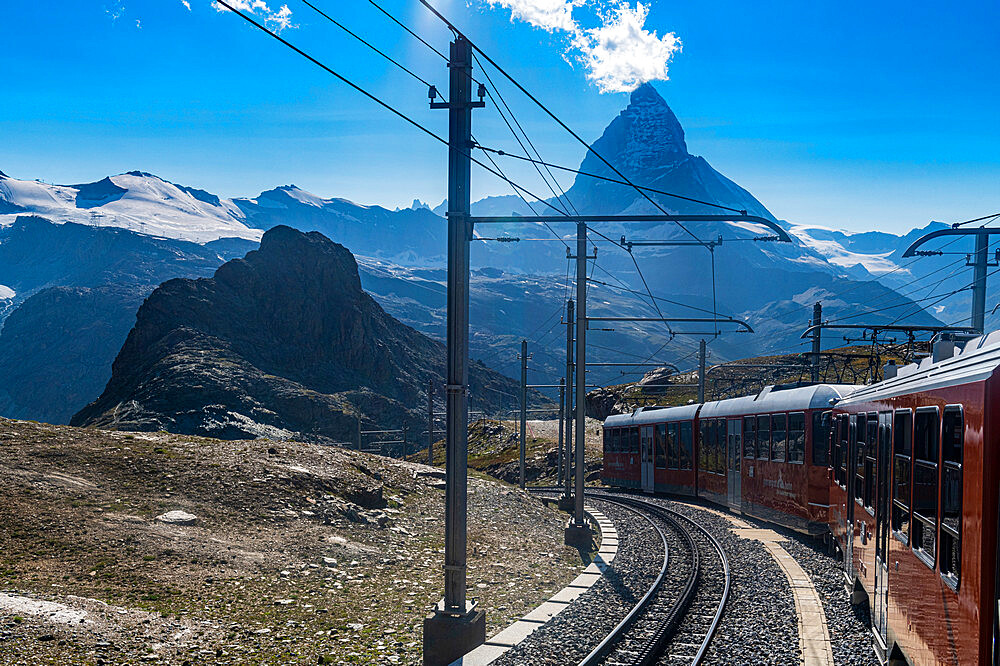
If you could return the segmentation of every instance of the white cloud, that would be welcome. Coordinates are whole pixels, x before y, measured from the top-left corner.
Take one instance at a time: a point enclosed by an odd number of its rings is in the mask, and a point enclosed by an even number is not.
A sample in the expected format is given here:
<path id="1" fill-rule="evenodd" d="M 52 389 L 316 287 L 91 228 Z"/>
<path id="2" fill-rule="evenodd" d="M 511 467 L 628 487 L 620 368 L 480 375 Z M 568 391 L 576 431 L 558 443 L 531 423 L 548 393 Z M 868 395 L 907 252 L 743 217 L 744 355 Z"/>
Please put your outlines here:
<path id="1" fill-rule="evenodd" d="M 181 0 L 181 4 L 190 12 L 191 10 L 191 6 L 189 1 L 187 0 Z"/>
<path id="2" fill-rule="evenodd" d="M 258 17 L 269 27 L 278 32 L 297 27 L 291 23 L 292 12 L 288 6 L 283 4 L 278 10 L 272 10 L 264 0 L 227 0 L 228 4 L 240 11 Z M 213 5 L 219 13 L 229 11 L 226 7 L 214 1 Z"/>
<path id="3" fill-rule="evenodd" d="M 576 31 L 576 24 L 572 18 L 573 7 L 582 5 L 586 0 L 487 0 L 491 7 L 500 6 L 511 10 L 512 19 L 517 19 L 525 21 L 536 27 L 542 28 L 550 32 L 557 30 L 571 32 Z"/>
<path id="4" fill-rule="evenodd" d="M 125 8 L 122 0 L 116 0 L 110 8 L 105 7 L 105 13 L 110 16 L 112 22 L 115 22 L 125 14 Z"/>
<path id="5" fill-rule="evenodd" d="M 674 33 L 667 33 L 662 38 L 644 28 L 649 8 L 638 2 L 634 8 L 624 1 L 602 16 L 602 26 L 592 29 L 578 30 L 573 40 L 573 46 L 580 51 L 580 58 L 588 70 L 587 77 L 597 85 L 600 91 L 605 93 L 628 92 L 648 81 L 668 79 L 668 65 L 674 54 L 681 50 L 681 43 Z"/>
<path id="6" fill-rule="evenodd" d="M 668 79 L 668 66 L 674 54 L 681 50 L 681 42 L 673 32 L 660 36 L 644 27 L 650 8 L 638 1 L 633 7 L 629 0 L 485 0 L 492 7 L 500 6 L 510 10 L 512 20 L 521 20 L 550 32 L 566 32 L 569 38 L 566 55 L 584 64 L 587 77 L 604 93 L 628 92 L 648 81 Z M 573 16 L 574 8 L 588 5 L 595 10 L 600 24 L 596 27 L 583 27 Z"/>

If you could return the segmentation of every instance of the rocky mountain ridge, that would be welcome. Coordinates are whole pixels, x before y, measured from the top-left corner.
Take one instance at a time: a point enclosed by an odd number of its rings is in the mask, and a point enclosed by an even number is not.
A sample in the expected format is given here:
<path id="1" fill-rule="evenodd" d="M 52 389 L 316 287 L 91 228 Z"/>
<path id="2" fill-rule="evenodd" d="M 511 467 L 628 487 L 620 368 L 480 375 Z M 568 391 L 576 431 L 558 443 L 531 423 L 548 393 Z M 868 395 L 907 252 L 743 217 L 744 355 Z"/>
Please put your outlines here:
<path id="1" fill-rule="evenodd" d="M 139 308 L 135 324 L 112 367 L 112 377 L 101 396 L 74 416 L 70 423 L 144 431 L 161 430 L 233 439 L 260 436 L 346 442 L 355 441 L 359 420 L 364 427 L 409 428 L 415 436 L 426 423 L 427 384 L 432 380 L 441 392 L 445 354 L 443 345 L 396 321 L 362 290 L 357 265 L 349 250 L 316 232 L 304 233 L 281 225 L 266 232 L 258 249 L 222 265 L 211 278 L 169 280 L 156 289 Z M 471 404 L 485 404 L 490 392 L 516 393 L 515 382 L 477 363 L 470 370 Z"/>

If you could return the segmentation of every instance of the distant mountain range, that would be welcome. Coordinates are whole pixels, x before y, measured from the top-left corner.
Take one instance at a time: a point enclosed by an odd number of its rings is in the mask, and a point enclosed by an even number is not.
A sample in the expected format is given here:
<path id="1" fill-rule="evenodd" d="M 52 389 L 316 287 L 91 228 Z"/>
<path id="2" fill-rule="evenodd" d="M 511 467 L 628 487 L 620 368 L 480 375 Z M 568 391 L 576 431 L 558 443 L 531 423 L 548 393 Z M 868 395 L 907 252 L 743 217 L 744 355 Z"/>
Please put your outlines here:
<path id="1" fill-rule="evenodd" d="M 446 221 L 440 216 L 445 203 L 433 209 L 418 201 L 410 208 L 395 211 L 336 198 L 321 198 L 289 184 L 250 198 L 227 199 L 136 171 L 81 185 L 52 185 L 0 175 L 0 321 L 8 320 L 0 332 L 0 414 L 62 422 L 98 394 L 111 375 L 111 363 L 135 320 L 136 306 L 162 282 L 172 277 L 207 277 L 226 261 L 255 248 L 263 232 L 281 224 L 303 231 L 317 231 L 349 249 L 357 258 L 362 286 L 395 318 L 439 340 L 444 338 Z M 713 309 L 749 321 L 757 333 L 723 336 L 711 344 L 712 361 L 801 349 L 799 337 L 815 301 L 823 301 L 825 317 L 836 319 L 870 311 L 861 321 L 953 322 L 968 315 L 967 291 L 936 301 L 969 282 L 968 270 L 943 258 L 901 260 L 902 249 L 920 233 L 941 226 L 936 223 L 901 237 L 878 231 L 855 233 L 794 225 L 778 220 L 750 193 L 689 152 L 681 124 L 653 86 L 636 89 L 629 104 L 592 146 L 633 180 L 646 186 L 739 209 L 776 221 L 793 234 L 794 243 L 754 242 L 763 229 L 732 223 L 686 225 L 701 238 L 724 238 L 714 253 L 715 287 L 712 291 L 713 256 L 701 248 L 635 248 L 634 255 L 665 316 L 710 316 Z M 564 363 L 565 334 L 559 322 L 568 290 L 566 249 L 554 236 L 551 242 L 473 243 L 471 354 L 512 377 L 520 370 L 515 356 L 522 336 L 530 340 L 532 380 L 557 381 Z M 680 335 L 672 340 L 665 327 L 623 323 L 590 333 L 591 360 L 630 362 L 650 357 L 690 367 L 699 336 Z M 592 236 L 600 248 L 590 287 L 590 310 L 595 315 L 651 316 L 655 313 L 630 255 Z M 628 186 L 578 176 L 566 195 L 576 210 L 583 214 L 654 213 L 658 210 Z M 690 239 L 677 224 L 600 226 L 609 238 Z M 493 197 L 473 204 L 476 214 L 531 215 L 525 203 L 513 195 Z M 719 209 L 656 194 L 653 198 L 669 212 L 712 213 Z M 486 231 L 527 238 L 548 236 L 548 230 L 528 223 Z M 615 176 L 591 151 L 580 166 L 583 171 Z M 594 369 L 590 376 L 597 384 L 621 378 L 623 369 Z M 567 244 L 574 238 L 573 224 L 556 224 L 555 233 Z M 513 407 L 515 399 L 498 395 L 497 404 Z M 711 333 L 703 327 L 673 329 Z"/>

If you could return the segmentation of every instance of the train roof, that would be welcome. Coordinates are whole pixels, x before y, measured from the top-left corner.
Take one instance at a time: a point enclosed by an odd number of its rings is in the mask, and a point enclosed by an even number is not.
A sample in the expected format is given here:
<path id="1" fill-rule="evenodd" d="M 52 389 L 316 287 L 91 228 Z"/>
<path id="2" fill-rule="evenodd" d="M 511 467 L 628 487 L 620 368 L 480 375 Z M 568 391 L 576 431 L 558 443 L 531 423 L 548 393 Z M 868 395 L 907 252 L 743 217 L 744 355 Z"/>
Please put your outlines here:
<path id="1" fill-rule="evenodd" d="M 961 350 L 951 357 L 935 363 L 928 357 L 919 362 L 900 367 L 895 378 L 861 387 L 839 404 L 857 404 L 906 394 L 983 381 L 990 378 L 1000 364 L 1000 331 L 995 331 L 968 341 Z"/>
<path id="2" fill-rule="evenodd" d="M 702 418 L 709 418 L 733 416 L 749 414 L 829 408 L 832 400 L 838 400 L 856 390 L 856 385 L 815 384 L 801 387 L 789 388 L 765 387 L 759 394 L 705 403 L 699 415 Z"/>
<path id="3" fill-rule="evenodd" d="M 631 413 L 609 416 L 603 424 L 607 427 L 633 426 L 694 419 L 696 415 L 702 418 L 724 417 L 728 416 L 822 408 L 829 408 L 832 400 L 839 400 L 859 387 L 852 385 L 816 384 L 802 387 L 786 388 L 767 386 L 757 394 L 700 404 L 696 403 L 677 407 L 655 408 L 640 408 Z"/>
<path id="4" fill-rule="evenodd" d="M 687 405 L 674 407 L 640 408 L 628 414 L 610 415 L 604 422 L 605 427 L 619 427 L 687 420 L 694 420 L 701 403 L 695 403 Z"/>

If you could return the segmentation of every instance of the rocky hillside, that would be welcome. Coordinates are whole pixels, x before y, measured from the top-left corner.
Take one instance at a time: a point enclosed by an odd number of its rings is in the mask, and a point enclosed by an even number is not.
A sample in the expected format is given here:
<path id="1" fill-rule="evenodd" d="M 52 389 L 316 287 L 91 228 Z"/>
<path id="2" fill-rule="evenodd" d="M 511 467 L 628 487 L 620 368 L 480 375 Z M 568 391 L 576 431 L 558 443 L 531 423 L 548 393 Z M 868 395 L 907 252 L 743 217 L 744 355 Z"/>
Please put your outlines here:
<path id="1" fill-rule="evenodd" d="M 0 591 L 0 663 L 13 666 L 45 664 L 329 664 L 421 664 L 422 618 L 442 594 L 444 494 L 437 469 L 328 446 L 292 442 L 224 441 L 159 433 L 120 433 L 0 419 Z M 529 496 L 489 479 L 469 478 L 469 589 L 487 613 L 490 635 L 522 615 L 573 579 L 585 565 L 577 551 L 562 545 L 565 517 Z"/>
<path id="2" fill-rule="evenodd" d="M 426 388 L 430 380 L 442 387 L 445 353 L 443 345 L 391 318 L 361 287 L 357 265 L 350 251 L 316 232 L 304 233 L 280 225 L 265 233 L 259 249 L 222 265 L 211 279 L 173 279 L 158 287 L 138 311 L 136 323 L 113 364 L 111 380 L 100 397 L 77 414 L 71 423 L 145 431 L 163 430 L 233 439 L 261 436 L 332 441 L 355 441 L 359 417 L 364 427 L 393 428 L 407 426 L 416 434 L 426 423 Z M 471 405 L 484 404 L 492 392 L 516 393 L 516 382 L 476 363 L 470 371 Z"/>

